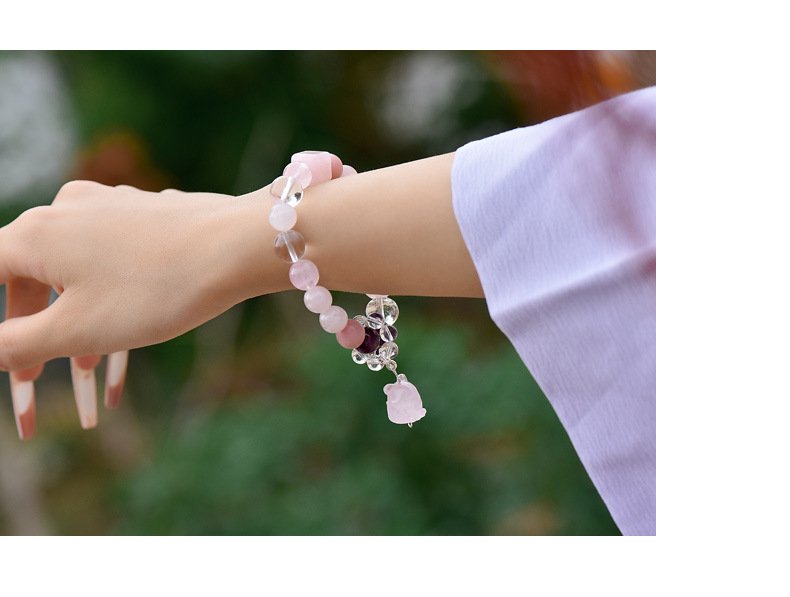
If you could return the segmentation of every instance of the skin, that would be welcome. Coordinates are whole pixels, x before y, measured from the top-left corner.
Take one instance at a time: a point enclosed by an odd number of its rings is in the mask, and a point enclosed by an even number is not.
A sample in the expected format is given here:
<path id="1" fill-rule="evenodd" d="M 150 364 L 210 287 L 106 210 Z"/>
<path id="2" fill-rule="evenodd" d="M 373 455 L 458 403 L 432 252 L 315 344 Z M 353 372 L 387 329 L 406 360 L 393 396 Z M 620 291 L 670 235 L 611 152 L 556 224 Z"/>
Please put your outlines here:
<path id="1" fill-rule="evenodd" d="M 208 193 L 146 192 L 130 187 L 109 187 L 79 180 L 65 184 L 51 205 L 32 208 L 0 230 L 0 283 L 7 284 L 8 318 L 0 324 L 0 367 L 19 380 L 35 380 L 47 360 L 75 355 L 82 368 L 93 368 L 101 355 L 162 342 L 187 332 L 251 297 L 290 289 L 287 264 L 273 254 L 274 231 L 267 221 L 272 199 L 267 187 L 239 197 Z M 309 188 L 299 206 L 297 228 L 308 241 L 307 255 L 320 268 L 321 284 L 332 290 L 397 295 L 483 297 L 482 288 L 453 213 L 450 176 L 453 153 L 337 179 Z M 51 287 L 60 295 L 47 307 Z"/>

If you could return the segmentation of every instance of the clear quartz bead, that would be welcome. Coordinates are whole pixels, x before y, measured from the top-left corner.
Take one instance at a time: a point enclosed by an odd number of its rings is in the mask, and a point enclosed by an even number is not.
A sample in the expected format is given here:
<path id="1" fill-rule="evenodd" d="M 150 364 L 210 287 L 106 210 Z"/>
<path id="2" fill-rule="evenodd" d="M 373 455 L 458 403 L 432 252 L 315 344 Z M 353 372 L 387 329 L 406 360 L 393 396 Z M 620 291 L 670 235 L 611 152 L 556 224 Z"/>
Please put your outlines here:
<path id="1" fill-rule="evenodd" d="M 365 364 L 369 358 L 367 356 L 355 349 L 353 349 L 351 353 L 352 359 L 356 364 Z"/>
<path id="2" fill-rule="evenodd" d="M 294 177 L 288 176 L 280 176 L 271 183 L 270 191 L 271 195 L 294 208 L 303 198 L 303 190 L 302 186 Z"/>
<path id="3" fill-rule="evenodd" d="M 374 313 L 378 313 L 382 315 L 385 322 L 390 325 L 394 324 L 398 317 L 399 311 L 397 304 L 390 298 L 379 297 L 371 300 L 366 307 L 366 314 L 369 318 Z"/>
<path id="4" fill-rule="evenodd" d="M 381 326 L 379 331 L 381 339 L 384 343 L 388 343 L 394 341 L 394 337 L 391 331 L 392 327 L 385 325 Z"/>
<path id="5" fill-rule="evenodd" d="M 372 371 L 378 371 L 382 369 L 384 365 L 381 359 L 374 356 L 367 359 L 367 364 L 368 368 Z"/>
<path id="6" fill-rule="evenodd" d="M 357 315 L 353 317 L 353 319 L 360 323 L 363 327 L 363 328 L 368 326 L 368 321 L 366 317 L 362 315 Z"/>
<path id="7" fill-rule="evenodd" d="M 305 240 L 302 234 L 294 230 L 288 230 L 278 233 L 275 238 L 274 247 L 276 255 L 284 261 L 294 263 L 304 256 L 306 248 Z"/>
<path id="8" fill-rule="evenodd" d="M 392 342 L 386 342 L 380 346 L 376 354 L 385 362 L 389 361 L 397 357 L 398 353 L 398 347 L 396 343 Z"/>
<path id="9" fill-rule="evenodd" d="M 299 162 L 291 162 L 283 169 L 283 175 L 292 177 L 300 183 L 303 188 L 307 188 L 312 182 L 312 173 L 310 169 L 306 164 Z"/>
<path id="10" fill-rule="evenodd" d="M 384 326 L 383 319 L 381 313 L 375 312 L 371 313 L 367 319 L 367 326 L 375 330 L 379 330 Z"/>

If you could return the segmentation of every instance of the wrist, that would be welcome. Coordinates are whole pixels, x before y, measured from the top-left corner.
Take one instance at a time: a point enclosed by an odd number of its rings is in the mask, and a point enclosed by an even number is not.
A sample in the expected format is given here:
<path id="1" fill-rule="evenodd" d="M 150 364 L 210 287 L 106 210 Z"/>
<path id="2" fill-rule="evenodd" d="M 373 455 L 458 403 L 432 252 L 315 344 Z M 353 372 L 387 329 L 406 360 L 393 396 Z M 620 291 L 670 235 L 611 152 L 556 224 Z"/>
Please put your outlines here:
<path id="1" fill-rule="evenodd" d="M 226 220 L 223 224 L 223 234 L 225 250 L 218 252 L 219 257 L 226 262 L 217 264 L 218 268 L 227 270 L 227 275 L 224 285 L 236 303 L 258 296 L 289 289 L 287 270 L 282 261 L 275 256 L 273 248 L 276 232 L 268 223 L 268 211 L 271 203 L 267 186 L 251 193 L 229 199 L 230 205 Z"/>

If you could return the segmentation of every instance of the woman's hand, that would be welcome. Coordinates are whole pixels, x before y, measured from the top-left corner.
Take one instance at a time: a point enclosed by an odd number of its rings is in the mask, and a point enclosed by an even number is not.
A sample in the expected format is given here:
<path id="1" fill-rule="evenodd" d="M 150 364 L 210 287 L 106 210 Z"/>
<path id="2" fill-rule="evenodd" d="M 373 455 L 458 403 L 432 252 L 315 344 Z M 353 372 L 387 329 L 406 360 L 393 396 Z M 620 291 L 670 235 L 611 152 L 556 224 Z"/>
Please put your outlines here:
<path id="1" fill-rule="evenodd" d="M 0 230 L 0 282 L 7 285 L 7 320 L 0 324 L 0 368 L 12 372 L 12 384 L 23 406 L 32 403 L 32 381 L 40 375 L 44 362 L 56 357 L 71 356 L 78 406 L 80 387 L 85 387 L 85 371 L 91 376 L 102 354 L 114 354 L 116 374 L 125 350 L 168 340 L 200 325 L 250 296 L 280 288 L 266 285 L 273 234 L 260 198 L 171 191 L 148 193 L 129 187 L 107 187 L 93 182 L 66 183 L 51 206 L 34 207 Z M 83 426 L 95 426 L 95 414 L 80 412 Z M 59 295 L 48 307 L 52 287 Z M 18 423 L 26 414 L 17 412 Z"/>
<path id="2" fill-rule="evenodd" d="M 129 187 L 110 187 L 88 182 L 73 182 L 64 186 L 51 206 L 32 208 L 0 231 L 0 282 L 8 286 L 8 319 L 0 325 L 0 369 L 12 371 L 12 389 L 20 434 L 26 436 L 27 423 L 34 420 L 33 381 L 47 360 L 70 355 L 75 391 L 83 427 L 95 425 L 95 381 L 92 373 L 102 354 L 109 354 L 108 379 L 114 383 L 122 375 L 126 350 L 168 340 L 200 325 L 247 298 L 288 288 L 287 264 L 277 258 L 273 250 L 275 231 L 267 220 L 272 197 L 267 187 L 240 197 L 207 193 L 145 192 Z M 452 153 L 351 176 L 342 176 L 343 166 L 338 158 L 328 153 L 333 180 L 311 185 L 300 207 L 296 228 L 308 239 L 308 257 L 320 267 L 322 285 L 332 290 L 381 294 L 482 297 L 482 287 L 453 213 L 451 186 Z M 59 297 L 48 307 L 51 288 L 57 290 Z M 312 152 L 303 159 L 321 160 Z"/>

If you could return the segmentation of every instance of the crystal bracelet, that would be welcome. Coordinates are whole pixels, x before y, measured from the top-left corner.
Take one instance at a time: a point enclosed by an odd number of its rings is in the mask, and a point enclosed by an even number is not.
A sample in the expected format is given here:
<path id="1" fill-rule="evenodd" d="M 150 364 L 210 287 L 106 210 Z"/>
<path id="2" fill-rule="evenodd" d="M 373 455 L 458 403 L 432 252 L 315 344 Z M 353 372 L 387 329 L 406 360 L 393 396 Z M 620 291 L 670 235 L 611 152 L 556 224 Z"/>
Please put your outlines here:
<path id="1" fill-rule="evenodd" d="M 343 164 L 337 156 L 324 151 L 303 151 L 293 155 L 282 176 L 275 179 L 270 186 L 270 193 L 275 199 L 269 211 L 269 222 L 277 232 L 274 243 L 274 250 L 278 257 L 290 263 L 289 280 L 295 288 L 305 291 L 304 302 L 308 310 L 319 315 L 319 323 L 324 330 L 335 335 L 340 345 L 351 350 L 352 360 L 358 364 L 365 364 L 372 372 L 386 368 L 395 374 L 395 382 L 384 386 L 388 418 L 394 423 L 411 425 L 426 415 L 418 389 L 401 373 L 397 373 L 398 345 L 394 342 L 398 330 L 393 326 L 400 312 L 394 300 L 385 295 L 367 294 L 370 299 L 364 314 L 349 318 L 345 309 L 332 304 L 332 295 L 328 289 L 318 285 L 319 273 L 317 266 L 311 260 L 305 259 L 306 243 L 303 235 L 294 229 L 297 219 L 296 206 L 302 201 L 307 187 L 357 173 L 353 168 Z"/>

